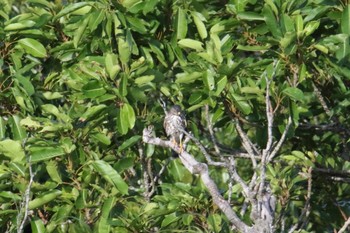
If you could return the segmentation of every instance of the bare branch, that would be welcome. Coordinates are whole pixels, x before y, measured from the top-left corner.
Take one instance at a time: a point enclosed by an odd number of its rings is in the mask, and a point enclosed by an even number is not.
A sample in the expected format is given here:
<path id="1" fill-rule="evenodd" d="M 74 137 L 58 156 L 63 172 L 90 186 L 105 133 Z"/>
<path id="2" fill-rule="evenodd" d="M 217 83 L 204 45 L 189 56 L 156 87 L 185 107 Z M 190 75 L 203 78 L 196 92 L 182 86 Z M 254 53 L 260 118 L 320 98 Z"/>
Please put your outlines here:
<path id="1" fill-rule="evenodd" d="M 302 211 L 300 215 L 297 223 L 292 226 L 288 232 L 291 233 L 295 231 L 297 229 L 302 229 L 306 224 L 308 220 L 308 218 L 310 214 L 310 204 L 312 189 L 312 172 L 313 168 L 311 166 L 308 170 L 307 174 L 303 174 L 307 176 L 308 180 L 308 186 L 306 199 L 303 210 Z"/>
<path id="2" fill-rule="evenodd" d="M 155 137 L 152 135 L 153 127 L 149 126 L 143 130 L 143 142 L 164 147 L 170 148 L 179 154 L 179 158 L 180 158 L 184 166 L 193 174 L 199 174 L 201 179 L 203 183 L 207 188 L 209 192 L 213 199 L 213 201 L 221 210 L 226 216 L 233 225 L 241 232 L 254 232 L 252 228 L 244 223 L 237 215 L 232 209 L 229 203 L 223 198 L 218 189 L 214 181 L 210 178 L 209 173 L 208 167 L 206 164 L 198 162 L 192 155 L 185 151 L 177 145 L 169 141 L 165 141 Z"/>
<path id="3" fill-rule="evenodd" d="M 321 92 L 313 82 L 312 81 L 312 85 L 314 89 L 314 92 L 316 96 L 320 102 L 322 107 L 328 116 L 331 117 L 332 115 L 332 114 Z"/>
<path id="4" fill-rule="evenodd" d="M 209 165 L 217 166 L 222 167 L 227 167 L 227 164 L 224 162 L 219 162 L 213 161 L 208 153 L 205 148 L 198 139 L 194 137 L 189 133 L 184 130 L 180 129 L 185 135 L 193 141 L 194 141 L 197 146 L 201 151 L 205 157 Z"/>
<path id="5" fill-rule="evenodd" d="M 205 111 L 206 119 L 212 143 L 213 143 L 214 149 L 217 155 L 221 156 L 220 150 L 217 143 L 214 133 L 211 119 L 209 115 L 209 106 L 207 105 L 205 105 Z"/>
<path id="6" fill-rule="evenodd" d="M 22 145 L 22 146 L 25 152 L 27 159 L 28 166 L 29 170 L 29 182 L 25 191 L 24 195 L 24 199 L 21 204 L 19 212 L 17 216 L 17 233 L 22 233 L 24 229 L 24 227 L 27 221 L 29 212 L 29 208 L 30 196 L 31 189 L 33 182 L 35 174 L 33 173 L 31 161 L 31 156 L 30 156 L 26 153 L 25 146 L 26 141 L 25 139 Z"/>
<path id="7" fill-rule="evenodd" d="M 246 134 L 241 127 L 241 126 L 238 120 L 235 125 L 236 127 L 236 129 L 241 139 L 243 146 L 250 156 L 252 161 L 253 167 L 254 168 L 258 167 L 257 166 L 257 163 L 254 156 L 259 155 L 257 148 L 254 145 L 250 140 Z"/>
<path id="8" fill-rule="evenodd" d="M 350 224 L 350 217 L 349 217 L 342 227 L 338 232 L 338 233 L 342 233 L 345 232 Z"/>
<path id="9" fill-rule="evenodd" d="M 288 132 L 292 124 L 292 119 L 290 115 L 289 115 L 287 124 L 283 133 L 280 139 L 277 144 L 274 148 L 273 150 L 267 158 L 268 162 L 271 162 L 278 152 L 282 146 L 286 138 Z"/>

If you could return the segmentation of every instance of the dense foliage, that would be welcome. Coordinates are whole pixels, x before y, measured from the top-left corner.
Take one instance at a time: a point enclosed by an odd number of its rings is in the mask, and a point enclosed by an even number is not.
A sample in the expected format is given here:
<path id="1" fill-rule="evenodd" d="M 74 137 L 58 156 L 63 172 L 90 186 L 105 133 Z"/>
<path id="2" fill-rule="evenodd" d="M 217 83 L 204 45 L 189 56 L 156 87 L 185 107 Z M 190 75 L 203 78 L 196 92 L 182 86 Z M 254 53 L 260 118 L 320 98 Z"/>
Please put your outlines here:
<path id="1" fill-rule="evenodd" d="M 170 159 L 171 150 L 142 143 L 142 130 L 149 125 L 154 125 L 157 136 L 165 137 L 162 126 L 164 113 L 162 103 L 179 104 L 186 110 L 189 130 L 206 148 L 211 155 L 215 155 L 215 137 L 221 149 L 220 156 L 236 158 L 238 174 L 248 182 L 254 171 L 251 160 L 236 156 L 246 152 L 236 126 L 240 125 L 256 149 L 262 150 L 268 142 L 268 121 L 266 111 L 266 87 L 271 95 L 271 111 L 274 115 L 273 136 L 276 142 L 283 136 L 290 115 L 292 124 L 274 160 L 267 164 L 267 179 L 277 200 L 275 219 L 276 232 L 288 231 L 294 225 L 306 232 L 332 232 L 341 228 L 350 214 L 348 203 L 350 193 L 349 116 L 350 50 L 349 46 L 350 24 L 350 6 L 347 1 L 331 0 L 256 0 L 200 1 L 142 0 L 69 2 L 37 0 L 20 1 L 2 0 L 0 6 L 0 232 L 15 232 L 27 215 L 26 228 L 36 232 L 231 232 L 231 224 L 216 206 L 198 177 L 190 174 L 178 159 Z M 246 224 L 252 224 L 239 184 L 233 182 L 227 170 L 211 166 L 211 176 L 216 182 L 224 197 L 230 200 L 232 207 Z M 206 160 L 195 144 L 190 142 L 187 148 L 200 161 Z"/>

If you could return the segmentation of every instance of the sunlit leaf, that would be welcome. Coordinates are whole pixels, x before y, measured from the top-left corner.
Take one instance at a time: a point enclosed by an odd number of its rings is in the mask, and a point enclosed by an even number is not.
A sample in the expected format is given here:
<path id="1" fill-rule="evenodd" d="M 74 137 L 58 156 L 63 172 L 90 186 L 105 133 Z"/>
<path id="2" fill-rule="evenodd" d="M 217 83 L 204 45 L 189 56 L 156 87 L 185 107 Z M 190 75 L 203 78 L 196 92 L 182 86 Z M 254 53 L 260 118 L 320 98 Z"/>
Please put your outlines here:
<path id="1" fill-rule="evenodd" d="M 45 47 L 38 41 L 34 39 L 29 38 L 26 38 L 18 40 L 18 44 L 28 53 L 34 56 L 34 57 L 43 58 L 47 56 L 47 53 Z"/>
<path id="2" fill-rule="evenodd" d="M 96 160 L 98 161 L 94 161 L 92 164 L 95 170 L 107 181 L 113 185 L 123 194 L 128 194 L 128 186 L 122 178 L 109 164 L 102 160 Z"/>

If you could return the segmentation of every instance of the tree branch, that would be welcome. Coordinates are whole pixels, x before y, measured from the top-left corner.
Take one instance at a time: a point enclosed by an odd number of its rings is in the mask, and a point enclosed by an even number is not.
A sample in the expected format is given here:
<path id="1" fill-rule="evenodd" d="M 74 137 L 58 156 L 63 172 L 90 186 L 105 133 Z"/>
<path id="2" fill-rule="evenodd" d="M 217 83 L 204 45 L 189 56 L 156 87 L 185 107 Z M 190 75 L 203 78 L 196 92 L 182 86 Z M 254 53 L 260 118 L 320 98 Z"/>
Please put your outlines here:
<path id="1" fill-rule="evenodd" d="M 143 130 L 143 142 L 172 149 L 179 154 L 179 157 L 185 167 L 193 174 L 199 174 L 202 181 L 208 190 L 213 199 L 213 201 L 221 210 L 226 216 L 233 225 L 241 232 L 255 232 L 252 227 L 245 224 L 237 215 L 232 209 L 229 203 L 223 198 L 218 189 L 214 181 L 210 178 L 209 173 L 208 167 L 205 163 L 201 163 L 196 160 L 192 155 L 185 151 L 177 145 L 169 141 L 165 141 L 159 138 L 153 137 L 153 126 L 149 126 Z"/>
<path id="2" fill-rule="evenodd" d="M 350 224 L 350 217 L 349 217 L 342 227 L 338 232 L 338 233 L 342 233 L 345 232 Z"/>
<path id="3" fill-rule="evenodd" d="M 35 174 L 33 173 L 31 161 L 31 156 L 26 153 L 25 145 L 26 141 L 26 139 L 25 139 L 22 145 L 23 148 L 27 158 L 27 161 L 29 169 L 29 182 L 25 191 L 24 195 L 24 199 L 21 204 L 19 212 L 17 216 L 17 233 L 22 233 L 24 229 L 24 227 L 27 221 L 28 217 L 29 209 L 30 195 L 31 189 L 33 182 Z"/>

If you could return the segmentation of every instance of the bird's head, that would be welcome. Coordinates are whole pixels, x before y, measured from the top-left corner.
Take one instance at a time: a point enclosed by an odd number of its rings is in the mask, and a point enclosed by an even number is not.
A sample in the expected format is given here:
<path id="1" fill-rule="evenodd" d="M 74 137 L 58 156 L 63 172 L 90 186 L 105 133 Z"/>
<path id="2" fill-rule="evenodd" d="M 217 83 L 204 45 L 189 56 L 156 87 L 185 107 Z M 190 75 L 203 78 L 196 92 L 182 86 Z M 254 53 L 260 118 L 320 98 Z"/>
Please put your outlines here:
<path id="1" fill-rule="evenodd" d="M 169 110 L 169 112 L 167 113 L 174 115 L 181 115 L 182 113 L 181 107 L 178 105 L 173 105 Z"/>

